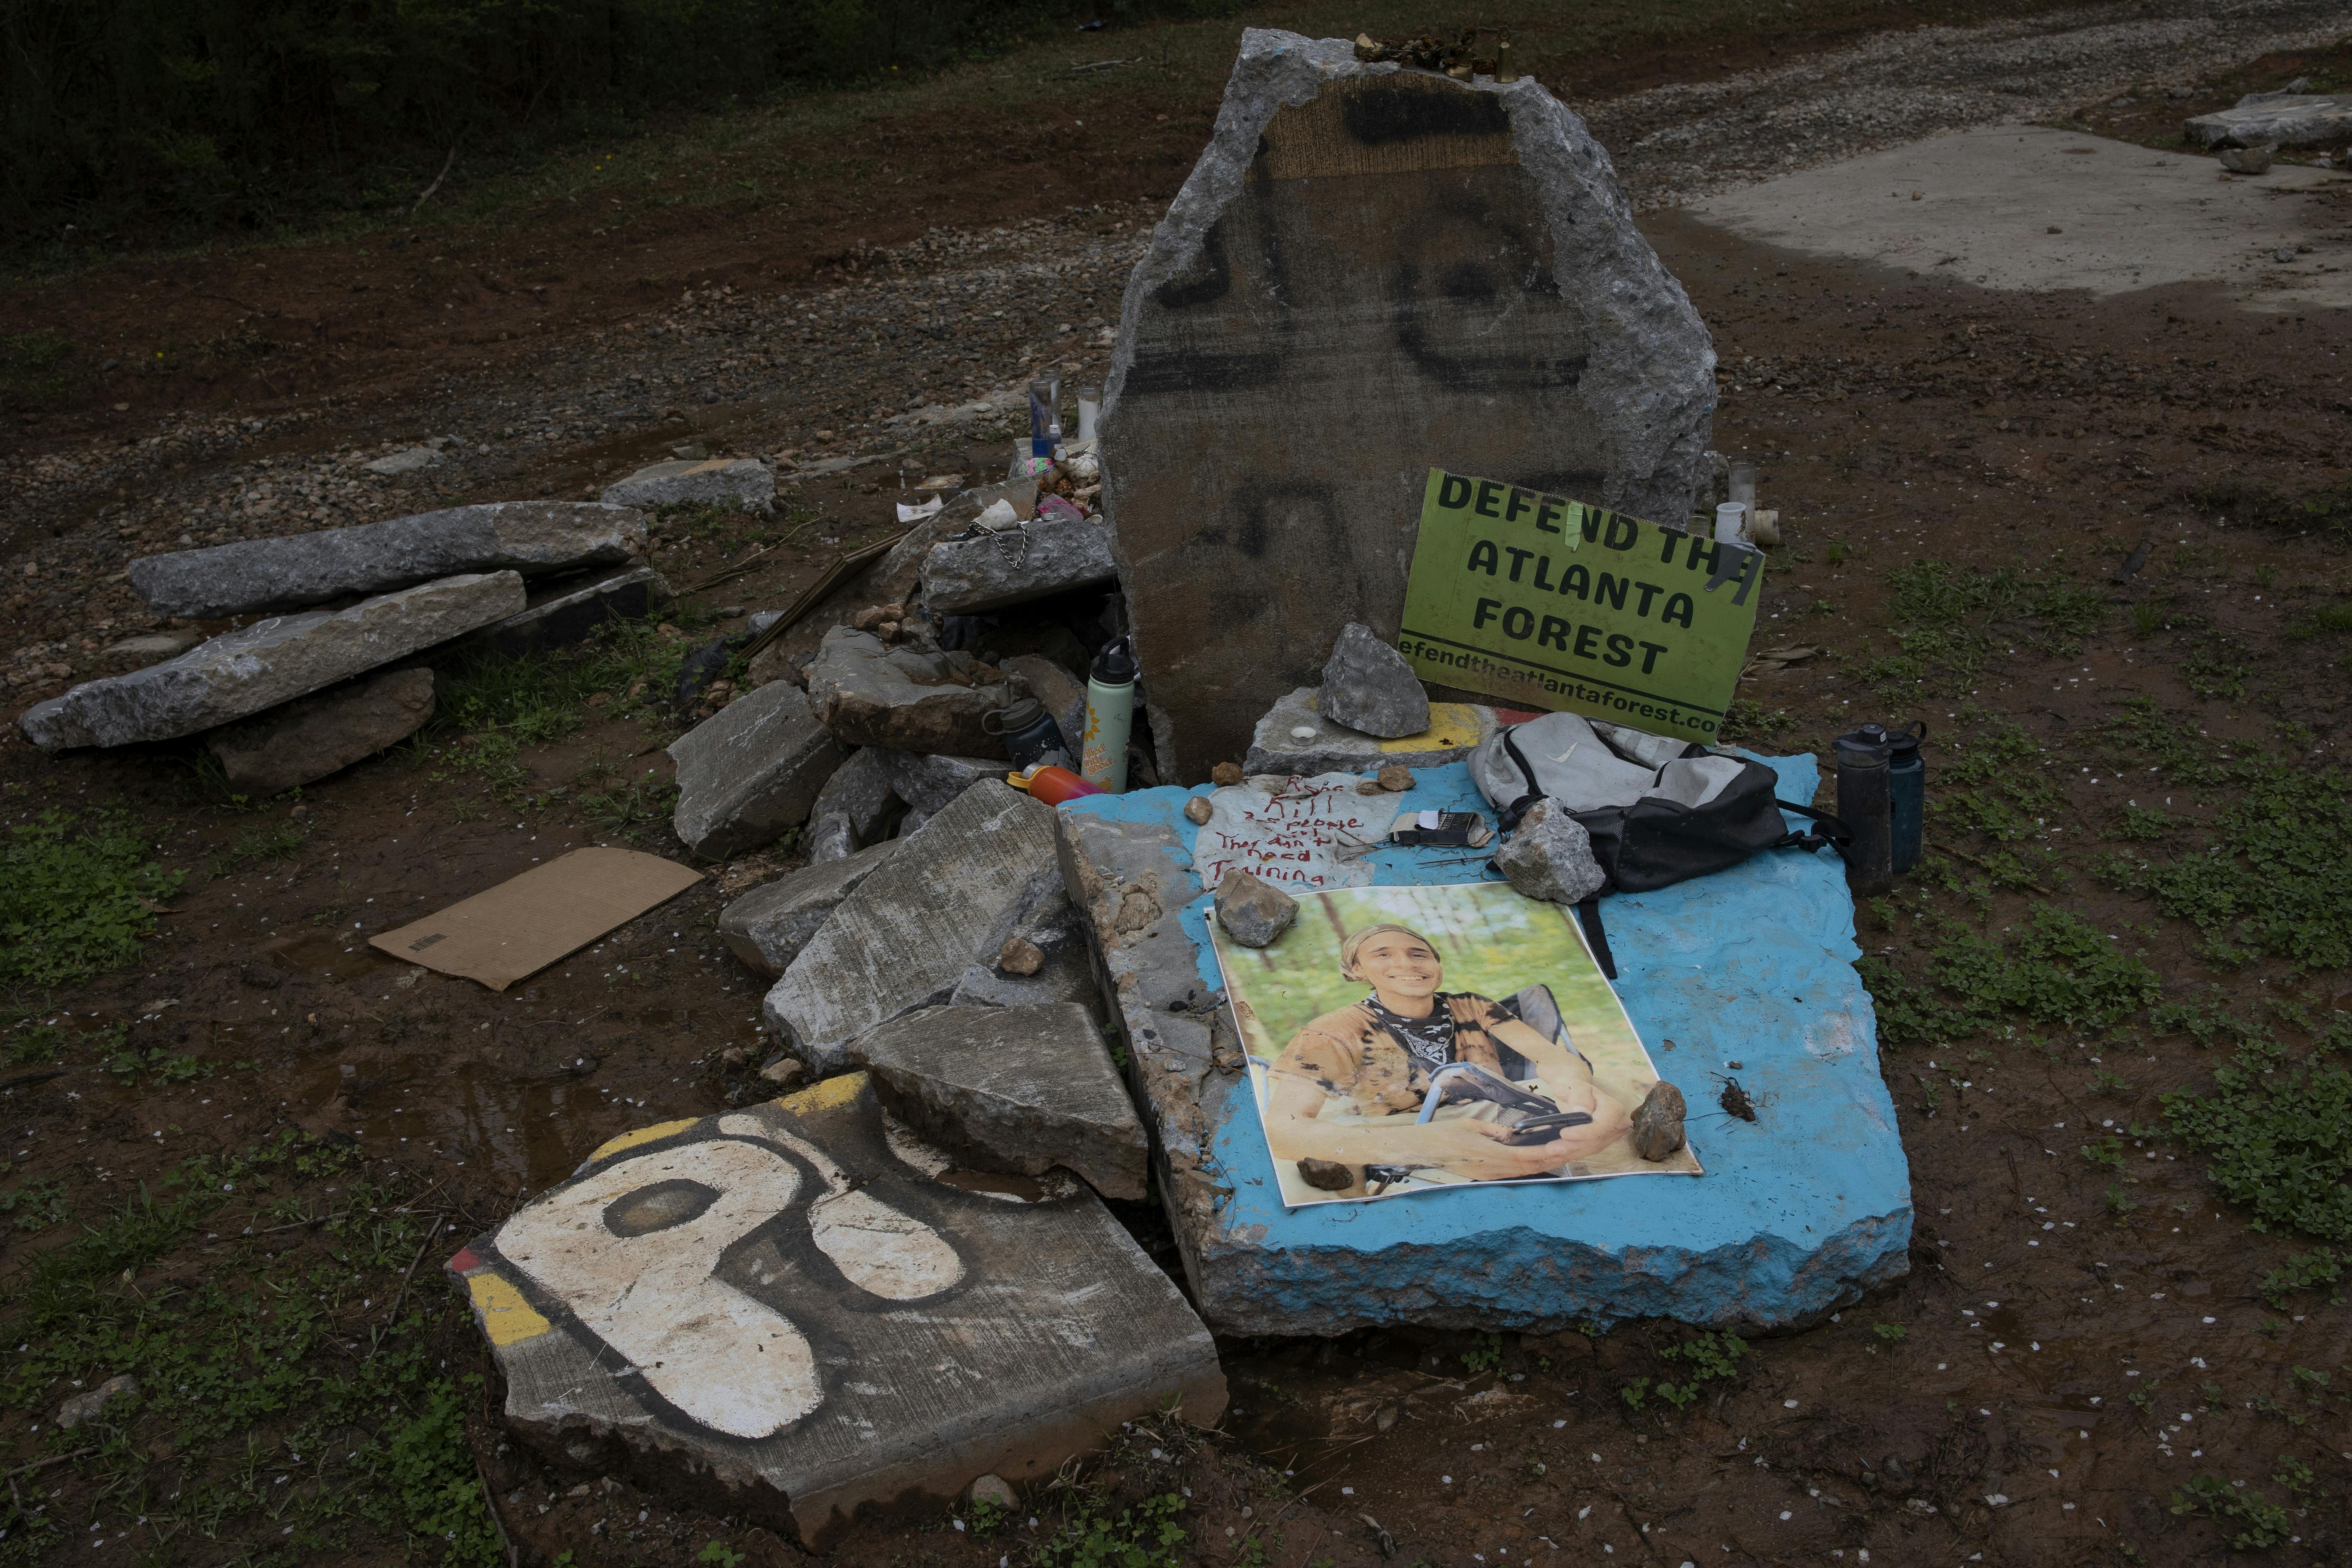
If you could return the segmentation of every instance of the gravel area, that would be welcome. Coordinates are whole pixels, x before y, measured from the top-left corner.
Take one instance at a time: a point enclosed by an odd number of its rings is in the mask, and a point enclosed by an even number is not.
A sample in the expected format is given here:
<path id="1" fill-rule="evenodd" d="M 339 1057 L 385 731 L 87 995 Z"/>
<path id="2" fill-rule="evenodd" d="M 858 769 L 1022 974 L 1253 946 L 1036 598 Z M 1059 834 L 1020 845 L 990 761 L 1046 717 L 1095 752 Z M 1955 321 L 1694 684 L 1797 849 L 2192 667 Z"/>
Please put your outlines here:
<path id="1" fill-rule="evenodd" d="M 0 462 L 1 613 L 15 634 L 0 660 L 0 685 L 12 709 L 111 669 L 107 646 L 161 626 L 130 591 L 122 567 L 138 553 L 376 521 L 463 500 L 591 493 L 689 436 L 773 461 L 782 479 L 943 437 L 1007 430 L 1025 378 L 1049 365 L 1079 381 L 1104 368 L 1121 291 L 1157 211 L 1139 204 L 981 231 L 934 231 L 910 246 L 862 253 L 851 280 L 824 291 L 761 296 L 724 288 L 694 288 L 625 326 L 555 346 L 524 380 L 496 383 L 452 370 L 444 395 L 396 428 L 366 427 L 332 395 L 308 408 L 248 417 L 190 416 L 146 436 Z M 1654 209 L 1881 146 L 2004 119 L 2050 119 L 2112 91 L 2162 91 L 2212 68 L 2275 50 L 2333 41 L 2350 26 L 2341 6 L 2311 0 L 2245 0 L 2218 5 L 2173 3 L 2067 13 L 1975 29 L 1921 27 L 1716 83 L 1663 88 L 1581 108 L 1641 208 Z M 376 476 L 363 463 L 430 439 L 442 460 L 406 475 Z"/>

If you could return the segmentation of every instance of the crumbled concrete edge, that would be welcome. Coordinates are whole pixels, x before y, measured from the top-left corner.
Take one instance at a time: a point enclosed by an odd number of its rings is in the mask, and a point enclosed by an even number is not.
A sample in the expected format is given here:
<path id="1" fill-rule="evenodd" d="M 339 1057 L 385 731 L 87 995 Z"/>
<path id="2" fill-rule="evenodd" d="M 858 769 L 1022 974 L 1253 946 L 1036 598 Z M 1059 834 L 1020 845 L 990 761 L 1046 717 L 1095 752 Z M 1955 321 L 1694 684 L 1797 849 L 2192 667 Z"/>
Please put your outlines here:
<path id="1" fill-rule="evenodd" d="M 1083 914 L 1101 986 L 1123 1047 L 1121 1068 L 1150 1137 L 1152 1168 L 1199 1308 L 1216 1328 L 1205 1283 L 1222 1268 L 1216 1216 L 1234 1192 L 1217 1164 L 1210 1142 L 1234 1092 L 1248 1095 L 1244 1058 L 1221 990 L 1210 990 L 1200 981 L 1192 937 L 1182 930 L 1182 910 L 1204 895 L 1191 869 L 1192 857 L 1172 828 L 1055 811 L 1056 852 L 1067 894 Z"/>

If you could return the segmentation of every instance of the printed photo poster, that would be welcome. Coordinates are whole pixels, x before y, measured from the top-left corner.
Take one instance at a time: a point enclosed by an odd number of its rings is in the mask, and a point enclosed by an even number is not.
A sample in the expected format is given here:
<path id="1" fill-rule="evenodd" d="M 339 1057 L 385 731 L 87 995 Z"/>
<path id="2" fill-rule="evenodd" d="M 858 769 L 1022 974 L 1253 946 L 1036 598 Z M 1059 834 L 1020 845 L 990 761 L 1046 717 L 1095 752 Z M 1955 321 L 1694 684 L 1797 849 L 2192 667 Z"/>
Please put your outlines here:
<path id="1" fill-rule="evenodd" d="M 1287 1206 L 1384 1198 L 1481 1183 L 1570 1182 L 1622 1175 L 1704 1173 L 1689 1145 L 1663 1162 L 1645 1162 L 1629 1144 L 1630 1117 L 1659 1076 L 1621 1002 L 1590 954 L 1570 911 L 1495 882 L 1436 887 L 1379 887 L 1298 892 L 1299 916 L 1271 947 L 1247 949 L 1209 922 L 1283 1199 Z"/>

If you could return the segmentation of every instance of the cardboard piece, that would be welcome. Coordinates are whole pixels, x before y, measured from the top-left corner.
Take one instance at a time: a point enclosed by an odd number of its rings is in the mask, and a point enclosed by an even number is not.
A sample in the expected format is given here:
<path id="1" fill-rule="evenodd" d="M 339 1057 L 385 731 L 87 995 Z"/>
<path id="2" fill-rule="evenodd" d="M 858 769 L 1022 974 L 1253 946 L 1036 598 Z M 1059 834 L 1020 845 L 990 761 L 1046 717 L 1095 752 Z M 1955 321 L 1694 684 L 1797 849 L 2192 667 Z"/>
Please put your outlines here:
<path id="1" fill-rule="evenodd" d="M 701 873 L 648 853 L 608 847 L 579 848 L 421 920 L 371 938 L 371 945 L 394 956 L 443 973 L 478 981 L 496 992 L 504 990 L 701 881 Z"/>

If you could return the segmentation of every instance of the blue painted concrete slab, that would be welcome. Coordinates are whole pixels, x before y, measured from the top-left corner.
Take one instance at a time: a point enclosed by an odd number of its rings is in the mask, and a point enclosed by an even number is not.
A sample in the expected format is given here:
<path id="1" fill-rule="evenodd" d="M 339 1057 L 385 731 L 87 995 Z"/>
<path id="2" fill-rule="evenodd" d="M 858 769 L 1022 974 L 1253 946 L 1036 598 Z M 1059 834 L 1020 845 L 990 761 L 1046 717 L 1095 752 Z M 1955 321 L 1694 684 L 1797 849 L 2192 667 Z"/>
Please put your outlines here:
<path id="1" fill-rule="evenodd" d="M 1185 1197 L 1183 1181 L 1162 1179 L 1200 1306 L 1214 1325 L 1231 1331 L 1328 1334 L 1378 1322 L 1543 1329 L 1651 1315 L 1716 1326 L 1781 1327 L 1812 1321 L 1905 1270 L 1912 1222 L 1909 1173 L 1879 1066 L 1873 1006 L 1855 973 L 1852 904 L 1837 857 L 1826 850 L 1767 852 L 1733 869 L 1648 894 L 1610 896 L 1601 906 L 1620 971 L 1619 992 L 1657 1068 L 1691 1102 L 1690 1137 L 1707 1170 L 1701 1179 L 1647 1177 L 1426 1192 L 1381 1202 L 1285 1208 L 1248 1089 L 1238 1075 L 1136 1076 L 1160 1135 L 1207 1180 L 1213 1200 Z M 1061 808 L 1192 843 L 1181 805 L 1208 786 L 1088 797 Z M 1481 861 L 1442 863 L 1464 851 L 1381 848 L 1371 855 L 1381 885 L 1477 881 Z M 1223 997 L 1206 930 L 1210 901 L 1191 878 L 1161 893 L 1192 943 L 1201 990 Z M 1461 763 L 1423 772 L 1399 807 L 1488 810 Z M 1785 798 L 1810 802 L 1818 780 L 1812 758 L 1771 759 Z M 1760 1108 L 1754 1124 L 1717 1113 L 1721 1077 L 1736 1077 Z M 1120 998 L 1131 1037 L 1171 1021 L 1141 1011 L 1131 983 Z"/>

